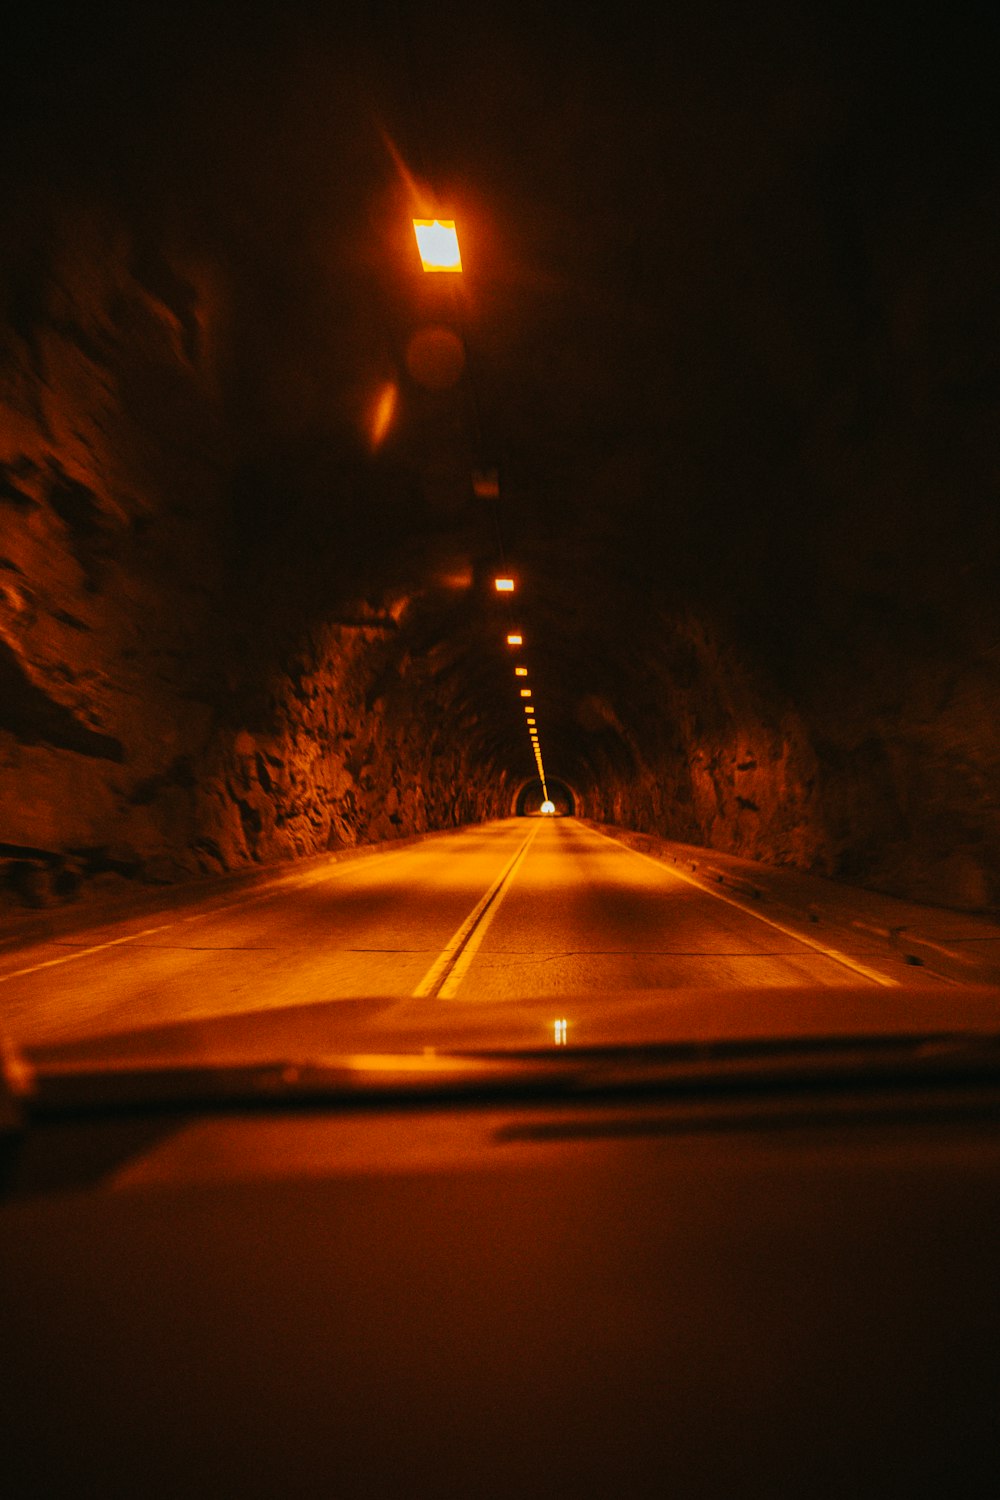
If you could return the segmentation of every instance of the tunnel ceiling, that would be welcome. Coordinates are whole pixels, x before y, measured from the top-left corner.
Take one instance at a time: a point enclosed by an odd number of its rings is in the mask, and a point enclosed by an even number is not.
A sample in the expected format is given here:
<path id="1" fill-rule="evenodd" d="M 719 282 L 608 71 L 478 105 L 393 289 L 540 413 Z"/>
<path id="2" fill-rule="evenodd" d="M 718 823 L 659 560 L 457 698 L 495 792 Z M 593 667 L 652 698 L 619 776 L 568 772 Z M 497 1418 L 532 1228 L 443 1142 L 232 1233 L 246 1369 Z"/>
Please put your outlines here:
<path id="1" fill-rule="evenodd" d="M 969 661 L 984 662 L 996 643 L 998 326 L 997 26 L 993 7 L 959 4 L 931 15 L 827 4 L 669 5 L 652 20 L 635 8 L 351 4 L 100 6 L 71 14 L 43 0 L 19 16 L 3 58 L 6 315 L 26 379 L 46 382 L 52 330 L 97 360 L 110 344 L 115 305 L 143 306 L 193 377 L 183 391 L 138 369 L 117 368 L 126 426 L 114 450 L 124 508 L 176 510 L 165 533 L 148 515 L 133 524 L 137 557 L 146 525 L 217 608 L 197 647 L 200 690 L 238 728 L 266 719 L 268 682 L 315 627 L 393 636 L 384 671 L 418 660 L 442 735 L 453 734 L 488 773 L 519 784 L 533 769 L 504 633 L 522 628 L 547 768 L 598 799 L 597 812 L 808 864 L 830 848 L 865 877 L 878 841 L 905 844 L 916 803 L 960 783 L 961 850 L 1000 836 L 976 818 L 997 756 L 974 702 L 952 703 Z M 408 219 L 422 209 L 457 219 L 465 269 L 460 280 L 420 272 Z M 59 504 L 81 568 L 97 580 L 108 552 L 69 469 Z M 5 450 L 9 513 L 34 504 L 15 442 Z M 499 500 L 476 497 L 471 474 L 497 468 Z M 491 590 L 502 559 L 519 583 L 510 602 Z M 106 732 L 81 709 L 66 743 Z M 101 276 L 107 318 L 79 314 Z M 39 682 L 12 665 L 26 714 Z M 929 747 L 935 715 L 950 705 L 943 746 Z"/>

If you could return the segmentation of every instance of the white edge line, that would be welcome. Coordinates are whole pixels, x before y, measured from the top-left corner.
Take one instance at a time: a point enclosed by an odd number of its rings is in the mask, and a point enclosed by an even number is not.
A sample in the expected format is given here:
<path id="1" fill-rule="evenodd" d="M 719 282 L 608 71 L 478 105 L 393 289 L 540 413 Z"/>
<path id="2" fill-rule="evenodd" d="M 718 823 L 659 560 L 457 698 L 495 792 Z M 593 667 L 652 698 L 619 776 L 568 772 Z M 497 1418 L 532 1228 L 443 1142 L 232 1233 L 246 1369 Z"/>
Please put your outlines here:
<path id="1" fill-rule="evenodd" d="M 0 984 L 56 966 L 75 961 L 112 947 L 138 941 L 143 938 L 191 922 L 208 918 L 292 893 L 301 886 L 319 884 L 347 873 L 361 864 L 371 864 L 376 862 L 370 858 L 338 861 L 329 871 L 319 874 L 313 872 L 278 876 L 278 884 L 275 888 L 248 896 L 244 899 L 183 916 L 175 917 L 169 922 L 83 948 L 76 949 L 71 953 L 8 972 L 0 974 Z M 386 850 L 377 863 L 412 852 L 413 846 L 409 844 L 403 848 Z M 50 946 L 60 940 L 42 940 L 30 945 L 36 947 Z M 444 832 L 464 832 L 464 828 Z"/>
<path id="2" fill-rule="evenodd" d="M 536 824 L 519 846 L 498 877 L 449 940 L 412 993 L 411 998 L 424 998 L 430 994 L 441 975 L 447 968 L 454 954 L 467 939 L 487 908 L 525 853 L 540 825 Z"/>
<path id="3" fill-rule="evenodd" d="M 673 875 L 691 885 L 703 893 L 735 908 L 832 960 L 884 987 L 899 987 L 899 981 L 887 975 L 882 974 L 850 958 L 836 950 L 823 945 L 764 915 L 750 907 L 703 884 L 692 876 L 673 867 L 640 850 L 633 849 L 612 836 L 594 828 L 588 829 L 610 843 L 652 864 L 662 872 Z"/>
<path id="4" fill-rule="evenodd" d="M 179 924 L 176 921 L 120 937 L 55 958 L 0 975 L 0 983 L 21 977 L 55 966 L 71 962 L 111 947 L 135 941 L 143 937 L 164 931 Z"/>

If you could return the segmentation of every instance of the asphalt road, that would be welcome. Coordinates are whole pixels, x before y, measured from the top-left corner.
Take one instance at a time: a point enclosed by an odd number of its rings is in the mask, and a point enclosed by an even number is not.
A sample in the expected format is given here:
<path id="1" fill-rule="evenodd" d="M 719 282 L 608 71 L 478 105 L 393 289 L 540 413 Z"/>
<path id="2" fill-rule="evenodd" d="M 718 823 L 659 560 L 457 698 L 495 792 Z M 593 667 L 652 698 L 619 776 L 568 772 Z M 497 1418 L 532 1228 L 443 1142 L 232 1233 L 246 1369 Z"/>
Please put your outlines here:
<path id="1" fill-rule="evenodd" d="M 573 820 L 514 820 L 461 831 L 345 863 L 325 865 L 261 889 L 206 897 L 202 905 L 140 916 L 0 954 L 0 1024 L 14 1041 L 29 1046 L 177 1020 L 364 996 L 427 996 L 468 1003 L 533 996 L 713 985 L 758 987 L 816 985 L 891 984 L 911 975 L 858 940 L 850 952 L 793 935 Z"/>

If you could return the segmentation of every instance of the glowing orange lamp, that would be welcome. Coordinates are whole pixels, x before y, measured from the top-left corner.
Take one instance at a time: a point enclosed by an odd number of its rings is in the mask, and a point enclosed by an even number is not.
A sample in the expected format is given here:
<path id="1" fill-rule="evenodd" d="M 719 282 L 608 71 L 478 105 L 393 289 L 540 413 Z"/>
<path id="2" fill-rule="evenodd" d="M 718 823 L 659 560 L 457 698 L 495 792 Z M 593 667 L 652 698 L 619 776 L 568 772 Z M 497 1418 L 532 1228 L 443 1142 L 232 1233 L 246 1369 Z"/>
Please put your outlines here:
<path id="1" fill-rule="evenodd" d="M 451 220 L 412 219 L 423 270 L 427 272 L 462 272 L 462 265 L 455 222 Z"/>

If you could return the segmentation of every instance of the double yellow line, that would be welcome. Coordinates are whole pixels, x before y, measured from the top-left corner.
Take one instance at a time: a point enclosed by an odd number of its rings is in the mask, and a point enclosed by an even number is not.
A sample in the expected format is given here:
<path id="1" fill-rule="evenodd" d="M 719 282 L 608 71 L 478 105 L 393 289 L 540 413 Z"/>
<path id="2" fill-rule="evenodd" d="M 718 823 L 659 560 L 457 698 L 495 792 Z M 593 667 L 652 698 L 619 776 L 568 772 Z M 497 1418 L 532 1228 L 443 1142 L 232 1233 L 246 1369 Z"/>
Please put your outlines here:
<path id="1" fill-rule="evenodd" d="M 541 822 L 536 822 L 500 875 L 451 938 L 413 992 L 413 998 L 453 998 L 457 991 L 505 895 L 541 826 Z"/>

